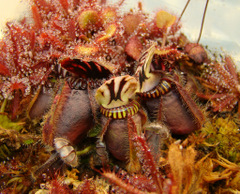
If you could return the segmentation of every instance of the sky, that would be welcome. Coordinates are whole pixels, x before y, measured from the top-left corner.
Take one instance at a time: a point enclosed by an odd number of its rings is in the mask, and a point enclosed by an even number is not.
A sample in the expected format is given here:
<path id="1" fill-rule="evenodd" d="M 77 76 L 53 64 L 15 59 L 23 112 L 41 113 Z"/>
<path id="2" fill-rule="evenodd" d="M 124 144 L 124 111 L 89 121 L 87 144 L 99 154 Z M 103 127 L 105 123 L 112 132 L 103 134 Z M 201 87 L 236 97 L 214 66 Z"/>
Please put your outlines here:
<path id="1" fill-rule="evenodd" d="M 200 43 L 204 45 L 208 45 L 209 48 L 215 52 L 223 52 L 232 55 L 239 70 L 240 70 L 240 37 L 239 33 L 240 29 L 240 0 L 210 0 L 209 3 L 204 26 L 202 36 Z M 182 30 L 187 36 L 193 42 L 197 40 L 198 36 L 205 4 L 205 0 L 191 0 L 187 9 L 182 19 Z M 4 29 L 5 22 L 25 15 L 27 14 L 26 9 L 28 9 L 28 0 L 0 0 L 0 29 Z M 173 14 L 180 15 L 183 8 L 187 1 L 188 0 L 141 0 L 143 5 L 143 9 L 148 12 L 153 14 L 162 9 L 167 11 Z M 138 1 L 134 0 L 125 0 L 124 5 L 127 9 L 132 8 L 136 8 Z M 118 0 L 109 0 L 109 2 L 115 2 Z M 0 39 L 2 34 L 0 30 Z"/>

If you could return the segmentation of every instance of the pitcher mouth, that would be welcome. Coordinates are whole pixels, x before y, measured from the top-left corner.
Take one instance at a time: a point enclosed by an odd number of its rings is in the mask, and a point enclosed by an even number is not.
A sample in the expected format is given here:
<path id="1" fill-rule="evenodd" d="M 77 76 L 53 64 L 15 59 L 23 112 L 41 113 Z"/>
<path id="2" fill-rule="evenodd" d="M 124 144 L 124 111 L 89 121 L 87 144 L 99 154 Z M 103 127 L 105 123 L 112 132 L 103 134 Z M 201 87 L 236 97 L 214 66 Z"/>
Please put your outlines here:
<path id="1" fill-rule="evenodd" d="M 132 100 L 131 102 L 126 105 L 118 106 L 120 107 L 109 108 L 105 108 L 102 106 L 100 106 L 100 112 L 106 117 L 114 119 L 124 119 L 129 116 L 133 116 L 134 115 L 139 111 L 140 105 L 136 100 Z"/>
<path id="2" fill-rule="evenodd" d="M 138 92 L 137 95 L 143 98 L 156 98 L 167 93 L 168 93 L 171 88 L 171 84 L 167 81 L 166 80 L 162 80 L 159 84 L 152 89 L 148 91 L 144 92 Z"/>

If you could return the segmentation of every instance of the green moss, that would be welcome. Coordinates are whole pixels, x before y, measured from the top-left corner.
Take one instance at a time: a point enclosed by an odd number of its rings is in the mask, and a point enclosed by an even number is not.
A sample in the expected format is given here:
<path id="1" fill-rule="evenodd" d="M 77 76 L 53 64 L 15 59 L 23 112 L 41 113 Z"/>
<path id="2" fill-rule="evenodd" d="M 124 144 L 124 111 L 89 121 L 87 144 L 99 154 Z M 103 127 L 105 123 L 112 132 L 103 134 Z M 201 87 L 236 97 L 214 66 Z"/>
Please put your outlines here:
<path id="1" fill-rule="evenodd" d="M 223 118 L 219 118 L 213 119 L 205 124 L 203 128 L 202 127 L 202 132 L 206 134 L 207 136 L 206 142 L 212 145 L 216 145 L 215 150 L 221 155 L 231 161 L 239 163 L 240 161 L 240 151 L 239 153 L 240 147 L 240 143 L 239 145 L 240 139 L 240 135 L 237 124 L 235 122 L 232 118 Z"/>

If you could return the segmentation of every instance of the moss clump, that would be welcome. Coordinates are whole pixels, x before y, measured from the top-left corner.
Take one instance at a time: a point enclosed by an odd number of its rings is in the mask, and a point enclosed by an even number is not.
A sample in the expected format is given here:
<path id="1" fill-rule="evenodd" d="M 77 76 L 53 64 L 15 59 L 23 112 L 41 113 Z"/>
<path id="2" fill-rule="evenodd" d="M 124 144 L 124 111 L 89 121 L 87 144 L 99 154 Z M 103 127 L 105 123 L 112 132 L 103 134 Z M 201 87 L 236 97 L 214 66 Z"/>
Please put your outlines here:
<path id="1" fill-rule="evenodd" d="M 205 124 L 203 128 L 202 127 L 202 132 L 206 134 L 207 136 L 206 142 L 210 145 L 213 146 L 216 151 L 225 158 L 233 162 L 240 163 L 240 143 L 239 145 L 240 139 L 240 135 L 239 128 L 237 124 L 234 120 L 234 119 L 230 117 L 224 118 L 220 117 L 218 118 L 214 118 Z"/>

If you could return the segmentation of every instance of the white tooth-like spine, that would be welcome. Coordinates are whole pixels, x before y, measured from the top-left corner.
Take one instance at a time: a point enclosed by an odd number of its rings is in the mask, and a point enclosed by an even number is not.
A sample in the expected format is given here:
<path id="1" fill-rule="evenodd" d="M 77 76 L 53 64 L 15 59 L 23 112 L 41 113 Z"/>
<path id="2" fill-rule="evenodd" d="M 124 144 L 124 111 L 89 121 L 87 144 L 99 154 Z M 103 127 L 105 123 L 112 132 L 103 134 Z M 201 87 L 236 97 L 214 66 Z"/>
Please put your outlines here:
<path id="1" fill-rule="evenodd" d="M 67 75 L 68 71 L 64 69 L 63 68 L 62 73 L 63 77 L 67 77 Z"/>
<path id="2" fill-rule="evenodd" d="M 55 74 L 61 78 L 65 78 L 71 75 L 68 71 L 69 70 L 67 70 L 63 68 L 61 68 L 63 67 L 59 64 L 58 63 L 54 69 Z"/>
<path id="3" fill-rule="evenodd" d="M 61 65 L 58 64 L 57 68 L 57 72 L 59 72 L 59 74 L 62 70 L 62 69 Z"/>
<path id="4" fill-rule="evenodd" d="M 58 152 L 61 158 L 64 162 L 65 163 L 73 167 L 76 167 L 78 164 L 78 160 L 75 149 L 72 146 L 68 140 L 64 138 L 60 138 L 60 137 L 58 138 L 54 138 L 54 143 L 56 151 Z"/>

